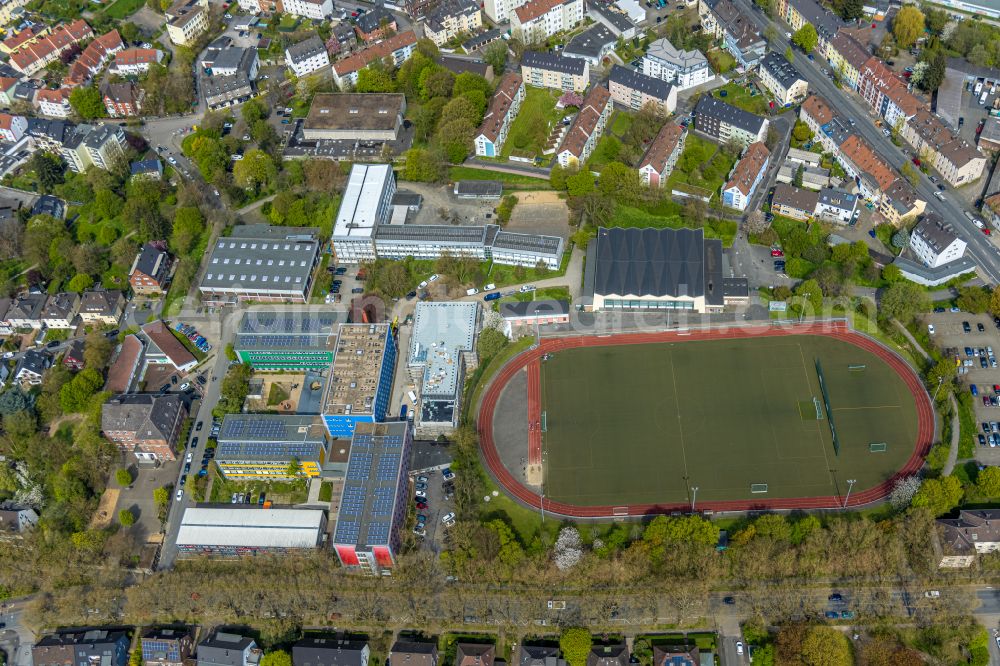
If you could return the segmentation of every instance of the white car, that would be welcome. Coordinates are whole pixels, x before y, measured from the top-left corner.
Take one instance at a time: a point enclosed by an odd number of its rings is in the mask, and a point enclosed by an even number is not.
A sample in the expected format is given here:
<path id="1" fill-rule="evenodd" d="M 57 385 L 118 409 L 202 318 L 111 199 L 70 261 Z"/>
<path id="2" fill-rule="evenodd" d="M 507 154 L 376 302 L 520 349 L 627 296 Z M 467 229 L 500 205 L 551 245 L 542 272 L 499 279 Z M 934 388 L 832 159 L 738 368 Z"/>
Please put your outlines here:
<path id="1" fill-rule="evenodd" d="M 415 492 L 415 496 L 423 500 L 427 498 L 427 494 L 425 490 L 416 490 Z"/>
<path id="2" fill-rule="evenodd" d="M 448 481 L 455 479 L 455 474 L 449 468 L 445 468 L 442 472 L 443 480 Z"/>
<path id="3" fill-rule="evenodd" d="M 743 655 L 744 653 L 744 646 L 742 642 L 737 640 L 736 645 L 736 650 L 738 655 Z"/>
<path id="4" fill-rule="evenodd" d="M 490 283 L 486 285 L 483 288 L 484 291 L 492 291 L 496 289 L 496 285 L 494 283 Z"/>
<path id="5" fill-rule="evenodd" d="M 925 597 L 931 599 L 940 598 L 941 594 L 940 595 L 940 591 L 936 590 L 925 591 Z"/>
<path id="6" fill-rule="evenodd" d="M 213 189 L 213 194 L 217 197 L 221 196 L 220 195 L 217 189 Z"/>
<path id="7" fill-rule="evenodd" d="M 5 359 L 9 359 L 14 357 L 15 353 L 11 351 L 3 353 L 3 358 Z"/>
<path id="8" fill-rule="evenodd" d="M 428 282 L 426 281 L 422 281 L 418 284 L 418 288 L 421 289 L 423 289 L 427 287 L 428 286 Z"/>
<path id="9" fill-rule="evenodd" d="M 175 497 L 177 501 L 181 501 L 183 497 L 183 493 L 184 493 L 183 489 L 178 489 L 176 493 Z"/>
<path id="10" fill-rule="evenodd" d="M 183 391 L 187 390 L 190 386 L 190 382 L 185 382 L 180 386 L 180 390 Z"/>
<path id="11" fill-rule="evenodd" d="M 476 288 L 471 288 L 466 291 L 467 295 L 468 296 L 472 296 L 476 295 L 480 293 L 480 290 Z"/>
<path id="12" fill-rule="evenodd" d="M 941 201 L 945 201 L 945 198 L 941 191 L 936 191 L 935 193 L 934 191 L 934 196 Z"/>
<path id="13" fill-rule="evenodd" d="M 536 287 L 533 285 L 524 285 L 518 290 L 522 293 L 527 293 L 536 291 Z"/>
<path id="14" fill-rule="evenodd" d="M 450 521 L 454 521 L 456 516 L 454 512 L 450 512 L 441 517 L 441 521 L 446 524 L 450 522 Z"/>
<path id="15" fill-rule="evenodd" d="M 927 324 L 928 332 L 931 336 L 935 334 L 935 328 L 933 324 Z"/>
<path id="16" fill-rule="evenodd" d="M 185 462 L 189 462 L 188 463 L 192 462 L 193 458 L 193 454 L 192 452 L 188 452 L 185 458 Z"/>
<path id="17" fill-rule="evenodd" d="M 176 165 L 177 163 L 176 159 L 172 156 L 168 156 L 167 161 L 172 165 Z"/>
<path id="18" fill-rule="evenodd" d="M 439 279 L 440 276 L 437 274 L 433 274 L 428 278 L 428 282 L 431 283 Z"/>

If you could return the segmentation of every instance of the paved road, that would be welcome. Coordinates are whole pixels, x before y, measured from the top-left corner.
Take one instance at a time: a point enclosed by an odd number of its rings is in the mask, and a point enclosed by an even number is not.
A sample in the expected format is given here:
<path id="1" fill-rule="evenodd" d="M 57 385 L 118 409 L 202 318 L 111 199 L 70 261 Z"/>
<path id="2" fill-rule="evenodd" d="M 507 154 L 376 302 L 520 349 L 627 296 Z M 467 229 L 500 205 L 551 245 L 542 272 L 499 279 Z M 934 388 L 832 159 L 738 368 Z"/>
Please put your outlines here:
<path id="1" fill-rule="evenodd" d="M 808 81 L 810 92 L 815 92 L 826 98 L 839 112 L 857 120 L 854 130 L 874 148 L 876 153 L 895 166 L 901 165 L 909 159 L 900 147 L 895 146 L 872 122 L 872 115 L 856 95 L 835 87 L 833 81 L 822 74 L 821 69 L 830 65 L 819 60 L 813 62 L 802 56 L 796 58 L 795 65 Z M 972 257 L 993 283 L 1000 282 L 1000 249 L 965 216 L 962 207 L 955 203 L 954 195 L 950 190 L 946 193 L 944 202 L 938 200 L 934 195 L 938 188 L 922 175 L 916 191 L 927 204 L 927 209 L 936 212 L 956 226 L 968 244 L 967 255 Z M 763 31 L 770 21 L 762 12 L 754 8 L 752 0 L 733 0 Z M 771 48 L 780 53 L 790 46 L 790 41 L 784 37 L 785 30 L 780 30 Z"/>
<path id="2" fill-rule="evenodd" d="M 10 600 L 0 605 L 0 622 L 6 625 L 4 629 L 0 630 L 0 647 L 8 656 L 9 663 L 13 666 L 31 666 L 32 662 L 31 653 L 31 647 L 36 639 L 36 635 L 30 627 L 23 623 L 22 618 L 25 607 L 30 601 L 30 597 L 16 600 Z"/>

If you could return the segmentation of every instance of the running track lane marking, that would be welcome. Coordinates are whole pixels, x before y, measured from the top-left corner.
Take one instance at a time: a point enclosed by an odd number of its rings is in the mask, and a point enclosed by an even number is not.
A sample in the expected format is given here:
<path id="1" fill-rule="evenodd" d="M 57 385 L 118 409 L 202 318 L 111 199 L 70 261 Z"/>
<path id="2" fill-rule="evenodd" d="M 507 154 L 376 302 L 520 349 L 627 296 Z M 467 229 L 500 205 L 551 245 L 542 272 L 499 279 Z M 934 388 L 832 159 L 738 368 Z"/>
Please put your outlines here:
<path id="1" fill-rule="evenodd" d="M 537 356 L 527 363 L 527 393 L 528 397 L 527 404 L 527 416 L 529 425 L 528 434 L 528 464 L 542 464 L 542 450 L 540 389 L 540 362 Z"/>
<path id="2" fill-rule="evenodd" d="M 935 418 L 929 396 L 912 368 L 900 357 L 877 341 L 850 330 L 844 322 L 821 322 L 778 327 L 770 326 L 748 332 L 744 329 L 727 329 L 707 331 L 685 331 L 683 337 L 676 332 L 625 334 L 606 338 L 582 337 L 546 339 L 536 349 L 525 352 L 511 360 L 491 382 L 483 398 L 479 414 L 480 448 L 488 469 L 502 488 L 515 499 L 532 508 L 543 507 L 552 513 L 569 517 L 590 518 L 615 517 L 615 505 L 576 506 L 544 499 L 517 481 L 500 460 L 493 435 L 494 412 L 502 389 L 514 375 L 532 361 L 536 362 L 543 354 L 576 347 L 653 343 L 679 340 L 730 339 L 808 334 L 823 335 L 847 342 L 876 355 L 889 365 L 902 379 L 916 401 L 918 421 L 916 442 L 910 458 L 894 477 L 877 486 L 851 495 L 849 506 L 862 506 L 882 499 L 889 494 L 896 478 L 916 473 L 923 464 L 923 458 L 934 438 Z M 756 509 L 808 509 L 835 508 L 844 502 L 840 496 L 705 502 L 699 505 L 703 510 L 722 511 L 742 511 Z M 628 516 L 651 515 L 686 509 L 688 505 L 638 504 L 628 506 Z"/>

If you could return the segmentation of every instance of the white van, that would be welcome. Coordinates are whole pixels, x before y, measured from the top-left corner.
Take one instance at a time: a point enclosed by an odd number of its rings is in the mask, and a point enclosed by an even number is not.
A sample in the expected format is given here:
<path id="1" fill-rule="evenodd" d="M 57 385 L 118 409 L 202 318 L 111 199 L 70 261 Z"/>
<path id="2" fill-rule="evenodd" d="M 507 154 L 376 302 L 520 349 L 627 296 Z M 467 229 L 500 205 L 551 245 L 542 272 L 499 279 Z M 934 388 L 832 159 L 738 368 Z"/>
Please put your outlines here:
<path id="1" fill-rule="evenodd" d="M 414 391 L 410 390 L 409 392 L 408 390 L 407 396 L 411 402 L 415 405 L 417 401 L 417 397 Z"/>
<path id="2" fill-rule="evenodd" d="M 493 283 L 488 283 L 490 284 L 485 285 L 483 289 L 485 291 L 492 291 L 496 289 L 496 285 Z"/>
<path id="3" fill-rule="evenodd" d="M 476 295 L 480 293 L 480 290 L 476 288 L 471 288 L 466 291 L 467 296 L 472 296 Z"/>

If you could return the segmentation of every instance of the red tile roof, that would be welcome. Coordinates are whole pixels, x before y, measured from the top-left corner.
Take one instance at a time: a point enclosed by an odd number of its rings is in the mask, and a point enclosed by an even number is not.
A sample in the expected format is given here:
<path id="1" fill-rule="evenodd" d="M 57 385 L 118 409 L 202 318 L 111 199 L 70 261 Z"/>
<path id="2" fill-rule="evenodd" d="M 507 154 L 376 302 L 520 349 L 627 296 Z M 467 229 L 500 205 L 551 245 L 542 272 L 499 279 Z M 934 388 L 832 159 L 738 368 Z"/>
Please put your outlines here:
<path id="1" fill-rule="evenodd" d="M 144 325 L 141 329 L 153 343 L 165 354 L 176 367 L 180 368 L 196 360 L 164 323 L 161 319 Z"/>
<path id="2" fill-rule="evenodd" d="M 907 84 L 882 62 L 879 58 L 872 55 L 865 64 L 861 76 L 871 81 L 872 86 L 878 89 L 899 107 L 907 117 L 913 116 L 923 105 L 918 99 L 909 92 Z"/>
<path id="3" fill-rule="evenodd" d="M 63 104 L 68 102 L 71 90 L 67 88 L 61 88 L 57 90 L 45 89 L 38 90 L 35 96 L 35 102 L 39 103 L 45 101 L 57 104 Z"/>
<path id="4" fill-rule="evenodd" d="M 29 27 L 3 41 L 3 45 L 9 52 L 13 52 L 29 41 L 37 37 L 47 31 L 47 26 L 40 26 L 37 30 L 34 25 Z"/>
<path id="5" fill-rule="evenodd" d="M 85 84 L 91 77 L 99 72 L 110 55 L 124 48 L 124 44 L 117 30 L 113 30 L 92 41 L 72 65 L 63 82 L 67 85 L 72 86 Z"/>
<path id="6" fill-rule="evenodd" d="M 156 49 L 128 48 L 117 53 L 114 62 L 114 67 L 126 67 L 143 65 L 147 65 L 159 62 L 162 57 L 162 53 Z"/>
<path id="7" fill-rule="evenodd" d="M 587 141 L 594 132 L 601 115 L 611 100 L 610 91 L 602 86 L 595 86 L 588 93 L 579 112 L 565 138 L 559 152 L 568 151 L 578 159 L 582 158 L 583 149 Z"/>
<path id="8" fill-rule="evenodd" d="M 519 90 L 523 84 L 523 78 L 517 73 L 507 73 L 501 80 L 490 102 L 489 108 L 478 131 L 477 135 L 484 135 L 492 141 L 496 141 L 505 118 Z"/>
<path id="9" fill-rule="evenodd" d="M 886 192 L 897 178 L 891 167 L 874 153 L 870 146 L 857 136 L 852 134 L 840 146 L 841 151 L 857 168 L 871 176 L 876 182 L 881 191 Z"/>
<path id="10" fill-rule="evenodd" d="M 675 123 L 667 122 L 661 129 L 647 150 L 639 165 L 640 170 L 650 165 L 658 173 L 662 173 L 669 158 L 673 152 L 685 130 Z"/>
<path id="11" fill-rule="evenodd" d="M 729 182 L 725 185 L 724 191 L 734 187 L 740 190 L 745 197 L 749 195 L 753 184 L 771 154 L 763 142 L 754 142 L 748 146 L 742 157 L 735 167 Z"/>
<path id="12" fill-rule="evenodd" d="M 402 48 L 416 43 L 417 39 L 413 29 L 394 36 L 359 52 L 354 55 L 334 64 L 334 70 L 339 77 L 362 69 L 371 62 L 385 57 Z"/>
<path id="13" fill-rule="evenodd" d="M 825 99 L 815 94 L 808 97 L 801 105 L 801 110 L 815 120 L 819 125 L 823 125 L 833 119 L 835 115 Z"/>
<path id="14" fill-rule="evenodd" d="M 85 21 L 79 19 L 70 24 L 58 26 L 52 33 L 33 44 L 28 45 L 11 55 L 10 59 L 14 66 L 21 71 L 26 71 L 33 68 L 36 63 L 50 56 L 54 53 L 60 53 L 83 40 L 93 36 L 93 31 Z"/>
<path id="15" fill-rule="evenodd" d="M 562 4 L 563 0 L 528 0 L 530 1 L 514 10 L 518 19 L 522 25 L 543 15 L 552 9 Z"/>

